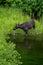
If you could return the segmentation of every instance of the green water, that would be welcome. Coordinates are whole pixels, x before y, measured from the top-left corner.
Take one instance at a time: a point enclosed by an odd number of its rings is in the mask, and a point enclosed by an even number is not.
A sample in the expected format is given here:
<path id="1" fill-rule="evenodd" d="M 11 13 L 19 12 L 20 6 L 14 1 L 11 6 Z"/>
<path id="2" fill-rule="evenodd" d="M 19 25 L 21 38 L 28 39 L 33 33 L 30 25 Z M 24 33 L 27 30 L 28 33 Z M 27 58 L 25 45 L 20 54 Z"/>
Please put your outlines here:
<path id="1" fill-rule="evenodd" d="M 26 46 L 25 42 L 24 44 L 22 43 L 18 43 L 17 42 L 16 47 L 18 51 L 21 55 L 22 59 L 21 57 L 21 61 L 24 63 L 21 65 L 43 65 L 43 43 L 36 41 L 38 42 L 31 41 L 30 40 Z"/>
<path id="2" fill-rule="evenodd" d="M 34 53 L 36 52 L 33 53 L 27 50 L 23 49 L 19 50 L 20 54 L 21 52 L 22 60 L 23 64 L 21 65 L 43 65 L 43 57 L 41 55 L 37 54 Z"/>

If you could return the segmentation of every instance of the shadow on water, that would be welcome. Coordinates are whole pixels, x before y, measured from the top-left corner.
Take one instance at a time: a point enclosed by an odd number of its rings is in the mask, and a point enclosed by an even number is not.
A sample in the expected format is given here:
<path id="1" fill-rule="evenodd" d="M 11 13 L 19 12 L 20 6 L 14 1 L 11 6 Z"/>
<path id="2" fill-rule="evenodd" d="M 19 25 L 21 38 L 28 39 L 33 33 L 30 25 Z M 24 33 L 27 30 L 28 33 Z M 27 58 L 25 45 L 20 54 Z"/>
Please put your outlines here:
<path id="1" fill-rule="evenodd" d="M 11 35 L 13 34 L 9 34 L 9 37 L 7 41 L 8 43 L 10 41 L 16 43 L 16 47 L 18 51 L 21 55 L 22 59 L 21 59 L 23 63 L 22 65 L 43 65 L 43 41 L 34 40 L 36 39 L 36 38 L 32 36 L 28 35 L 25 35 L 18 33 L 15 34 Z"/>

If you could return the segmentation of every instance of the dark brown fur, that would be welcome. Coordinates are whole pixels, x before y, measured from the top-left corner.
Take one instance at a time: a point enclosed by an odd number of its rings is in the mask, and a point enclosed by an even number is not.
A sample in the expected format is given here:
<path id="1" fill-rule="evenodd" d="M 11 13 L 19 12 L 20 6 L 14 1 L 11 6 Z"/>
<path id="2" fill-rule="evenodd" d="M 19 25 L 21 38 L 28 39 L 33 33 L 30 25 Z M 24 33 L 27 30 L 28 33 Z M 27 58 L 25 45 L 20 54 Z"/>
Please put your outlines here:
<path id="1" fill-rule="evenodd" d="M 28 31 L 28 29 L 35 28 L 35 23 L 33 18 L 32 20 L 28 22 L 24 22 L 23 24 L 18 24 L 12 29 L 15 30 L 19 28 L 22 29 L 27 33 Z"/>

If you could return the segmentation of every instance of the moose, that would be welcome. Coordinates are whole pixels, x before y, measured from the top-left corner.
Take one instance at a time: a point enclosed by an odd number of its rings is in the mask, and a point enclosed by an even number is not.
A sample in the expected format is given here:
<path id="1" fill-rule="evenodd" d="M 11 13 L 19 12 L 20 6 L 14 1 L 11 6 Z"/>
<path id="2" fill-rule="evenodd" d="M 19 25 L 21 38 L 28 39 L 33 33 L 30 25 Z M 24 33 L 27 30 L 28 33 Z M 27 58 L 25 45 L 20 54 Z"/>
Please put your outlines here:
<path id="1" fill-rule="evenodd" d="M 15 30 L 19 28 L 23 30 L 25 30 L 23 31 L 27 34 L 28 33 L 28 29 L 36 28 L 35 27 L 35 23 L 34 19 L 31 20 L 27 22 L 22 23 L 24 24 L 16 24 L 16 26 L 12 29 Z"/>

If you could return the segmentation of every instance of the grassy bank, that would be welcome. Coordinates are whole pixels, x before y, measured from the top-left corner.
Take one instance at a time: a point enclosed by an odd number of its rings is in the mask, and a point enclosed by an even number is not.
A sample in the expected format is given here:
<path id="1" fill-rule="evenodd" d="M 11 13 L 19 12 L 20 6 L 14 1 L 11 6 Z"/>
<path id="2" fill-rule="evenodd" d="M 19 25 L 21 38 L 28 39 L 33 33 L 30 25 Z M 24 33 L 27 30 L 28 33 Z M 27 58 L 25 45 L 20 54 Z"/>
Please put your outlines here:
<path id="1" fill-rule="evenodd" d="M 15 34 L 13 30 L 13 28 L 17 23 L 21 23 L 20 24 L 26 21 L 28 21 L 32 19 L 27 15 L 23 14 L 23 12 L 19 9 L 15 8 L 17 9 L 10 8 L 6 8 L 0 7 L 0 37 L 1 41 L 3 39 L 5 39 L 5 35 L 9 33 L 11 33 Z M 32 29 L 28 31 L 28 35 L 30 36 L 29 39 L 37 39 L 35 40 L 39 39 L 37 40 L 43 40 L 43 17 L 40 21 L 36 21 L 35 19 L 35 29 Z M 24 34 L 23 35 L 25 34 L 23 30 L 18 29 L 17 31 L 16 29 L 16 33 L 19 33 L 20 35 Z M 22 32 L 22 33 L 21 34 L 21 32 Z M 20 36 L 19 35 L 19 37 L 20 37 Z M 22 37 L 21 36 L 21 38 L 22 38 Z"/>

